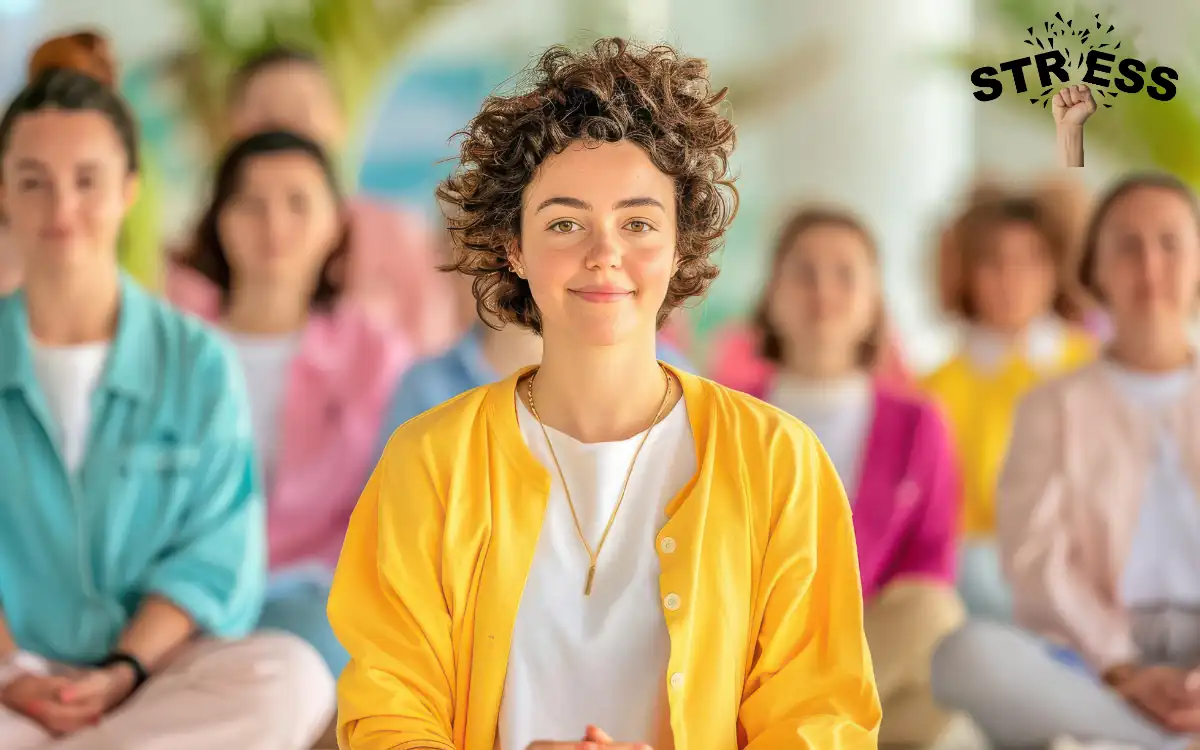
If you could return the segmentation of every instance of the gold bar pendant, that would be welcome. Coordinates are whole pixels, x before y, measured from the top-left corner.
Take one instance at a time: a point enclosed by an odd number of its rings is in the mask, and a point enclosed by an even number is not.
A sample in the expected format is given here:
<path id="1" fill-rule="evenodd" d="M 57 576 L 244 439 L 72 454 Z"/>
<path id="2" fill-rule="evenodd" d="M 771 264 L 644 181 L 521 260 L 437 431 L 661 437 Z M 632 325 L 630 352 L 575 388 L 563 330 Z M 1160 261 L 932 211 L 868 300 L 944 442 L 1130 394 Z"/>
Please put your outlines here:
<path id="1" fill-rule="evenodd" d="M 589 596 L 592 591 L 594 579 L 596 571 L 596 567 L 594 564 L 590 566 L 587 578 L 584 592 L 585 596 Z"/>

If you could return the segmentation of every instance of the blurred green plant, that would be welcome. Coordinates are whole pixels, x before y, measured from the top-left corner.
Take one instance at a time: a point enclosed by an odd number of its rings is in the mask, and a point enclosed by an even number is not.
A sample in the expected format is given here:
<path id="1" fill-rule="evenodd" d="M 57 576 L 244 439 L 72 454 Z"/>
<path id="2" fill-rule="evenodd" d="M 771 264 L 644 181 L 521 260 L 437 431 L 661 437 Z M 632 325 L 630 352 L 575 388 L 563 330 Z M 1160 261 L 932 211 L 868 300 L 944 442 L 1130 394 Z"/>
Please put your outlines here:
<path id="1" fill-rule="evenodd" d="M 1185 75 L 1176 81 L 1177 95 L 1169 102 L 1156 101 L 1145 94 L 1123 95 L 1109 108 L 1100 108 L 1086 125 L 1087 147 L 1095 145 L 1132 167 L 1152 167 L 1172 172 L 1193 186 L 1200 186 L 1200 112 L 1195 103 L 1200 102 L 1200 81 Z M 1039 27 L 1053 17 L 1056 7 L 1041 0 L 990 0 L 982 10 L 996 22 L 997 39 L 977 39 L 973 49 L 959 56 L 959 63 L 968 70 L 983 65 L 992 65 L 1029 54 L 1024 42 L 1029 26 Z M 1039 92 L 1033 92 L 1032 96 L 1004 95 L 988 106 L 1005 106 L 1041 121 L 1046 128 L 1054 128 L 1051 111 L 1028 101 Z M 1149 51 L 1137 49 L 1132 43 L 1132 29 L 1118 29 L 1113 33 L 1124 42 L 1119 54 L 1140 59 L 1152 68 L 1156 64 L 1172 65 L 1170 60 L 1156 61 Z M 1064 19 L 1091 20 L 1097 12 L 1106 23 L 1108 8 L 1098 3 L 1082 2 L 1062 11 Z"/>

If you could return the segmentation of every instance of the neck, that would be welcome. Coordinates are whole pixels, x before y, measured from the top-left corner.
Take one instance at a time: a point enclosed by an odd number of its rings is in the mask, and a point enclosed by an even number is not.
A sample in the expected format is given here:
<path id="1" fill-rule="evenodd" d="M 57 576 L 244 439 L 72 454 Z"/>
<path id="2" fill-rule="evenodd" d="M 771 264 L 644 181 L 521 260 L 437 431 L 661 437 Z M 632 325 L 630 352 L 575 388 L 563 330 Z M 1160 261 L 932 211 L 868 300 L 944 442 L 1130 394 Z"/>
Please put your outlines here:
<path id="1" fill-rule="evenodd" d="M 1140 330 L 1127 333 L 1118 329 L 1108 349 L 1110 358 L 1134 370 L 1149 372 L 1166 372 L 1186 366 L 1192 361 L 1193 351 L 1187 332 L 1183 326 L 1155 331 Z"/>
<path id="2" fill-rule="evenodd" d="M 233 332 L 264 335 L 294 333 L 305 325 L 309 311 L 309 295 L 306 290 L 292 289 L 279 284 L 234 284 L 224 319 L 224 327 Z"/>
<path id="3" fill-rule="evenodd" d="M 534 398 L 538 414 L 544 424 L 585 443 L 620 441 L 634 436 L 648 428 L 663 399 L 667 381 L 656 359 L 655 340 L 650 336 L 646 341 L 606 347 L 574 346 L 565 341 L 547 341 L 534 386 Z M 678 385 L 672 382 L 672 394 L 680 396 Z M 665 415 L 673 400 L 662 409 Z"/>
<path id="4" fill-rule="evenodd" d="M 27 273 L 24 282 L 24 291 L 30 330 L 36 340 L 49 346 L 67 346 L 111 340 L 115 334 L 120 304 L 120 280 L 116 265 L 110 263 L 106 268 L 81 270 L 70 274 L 49 274 Z"/>
<path id="5" fill-rule="evenodd" d="M 787 351 L 784 360 L 783 373 L 808 380 L 819 381 L 830 381 L 839 380 L 857 374 L 860 370 L 853 352 L 845 351 L 822 351 L 817 347 L 793 347 L 794 351 Z"/>
<path id="6" fill-rule="evenodd" d="M 481 345 L 484 358 L 494 372 L 504 377 L 515 371 L 537 363 L 541 360 L 543 347 L 541 338 L 531 331 L 509 323 L 499 330 L 485 326 L 483 331 Z"/>
<path id="7" fill-rule="evenodd" d="M 985 322 L 979 322 L 976 326 L 987 335 L 1010 345 L 1018 345 L 1025 341 L 1033 325 L 1033 321 L 1024 324 L 1006 325 L 998 325 Z"/>
<path id="8" fill-rule="evenodd" d="M 0 297 L 15 291 L 20 286 L 22 275 L 21 268 L 18 257 L 11 247 L 6 246 L 7 239 L 0 229 Z"/>

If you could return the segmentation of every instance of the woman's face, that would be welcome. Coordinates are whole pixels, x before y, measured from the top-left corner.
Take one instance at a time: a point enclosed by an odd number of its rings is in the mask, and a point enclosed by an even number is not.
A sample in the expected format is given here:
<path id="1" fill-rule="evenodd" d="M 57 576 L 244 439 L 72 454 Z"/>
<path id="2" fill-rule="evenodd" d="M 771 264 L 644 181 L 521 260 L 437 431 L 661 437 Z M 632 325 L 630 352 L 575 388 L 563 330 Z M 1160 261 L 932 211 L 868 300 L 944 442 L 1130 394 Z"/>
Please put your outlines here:
<path id="1" fill-rule="evenodd" d="M 1194 309 L 1200 282 L 1200 229 L 1189 201 L 1172 190 L 1156 187 L 1139 187 L 1117 199 L 1102 218 L 1096 240 L 1094 278 L 1118 328 L 1126 329 L 1160 325 L 1183 326 Z"/>
<path id="2" fill-rule="evenodd" d="M 338 202 L 321 165 L 306 154 L 293 152 L 251 156 L 244 165 L 237 188 L 224 207 L 218 219 L 218 231 L 236 284 L 245 283 L 255 287 L 285 285 L 309 288 L 315 286 L 323 266 L 340 241 L 345 226 Z"/>
<path id="3" fill-rule="evenodd" d="M 116 247 L 123 219 L 137 197 L 137 178 L 128 170 L 128 156 L 117 130 L 102 113 L 48 109 L 20 116 L 15 122 L 0 170 L 0 209 L 7 219 L 5 242 L 11 242 L 28 279 L 116 262 Z"/>
<path id="4" fill-rule="evenodd" d="M 544 338 L 604 347 L 642 336 L 653 338 L 657 329 L 657 317 L 676 267 L 676 214 L 674 180 L 659 170 L 639 146 L 626 141 L 588 146 L 577 144 L 545 160 L 524 192 L 521 216 L 520 248 L 514 248 L 512 260 L 523 269 L 542 318 Z"/>
<path id="5" fill-rule="evenodd" d="M 830 223 L 811 226 L 798 236 L 779 264 L 768 301 L 768 319 L 783 341 L 785 351 L 817 354 L 823 358 L 854 361 L 858 349 L 878 320 L 881 301 L 878 274 L 872 250 L 863 234 L 849 227 Z"/>
<path id="6" fill-rule="evenodd" d="M 301 62 L 289 62 L 271 65 L 257 72 L 246 84 L 230 113 L 230 127 L 233 138 L 240 139 L 258 132 L 281 129 L 300 133 L 333 150 L 340 145 L 344 135 L 344 124 L 340 106 L 326 74 L 317 65 Z"/>
<path id="7" fill-rule="evenodd" d="M 1057 274 L 1050 248 L 1043 234 L 1031 223 L 1007 220 L 985 229 L 987 236 L 979 239 L 980 257 L 973 259 L 968 277 L 969 289 L 977 319 L 983 325 L 1003 331 L 1018 332 L 1040 317 L 1050 312 L 1057 287 Z"/>

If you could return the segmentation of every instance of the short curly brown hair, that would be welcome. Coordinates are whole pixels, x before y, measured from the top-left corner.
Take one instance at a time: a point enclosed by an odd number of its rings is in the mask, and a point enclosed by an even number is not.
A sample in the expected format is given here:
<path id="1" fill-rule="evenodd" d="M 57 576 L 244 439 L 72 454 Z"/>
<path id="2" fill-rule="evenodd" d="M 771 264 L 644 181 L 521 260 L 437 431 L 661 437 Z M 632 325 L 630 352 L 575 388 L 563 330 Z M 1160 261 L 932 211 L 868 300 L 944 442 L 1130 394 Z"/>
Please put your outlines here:
<path id="1" fill-rule="evenodd" d="M 503 323 L 513 322 L 541 334 L 542 320 L 528 285 L 509 265 L 509 250 L 519 242 L 523 193 L 543 161 L 579 141 L 594 143 L 629 141 L 641 147 L 660 171 L 674 179 L 676 189 L 678 266 L 658 315 L 658 326 L 685 300 L 702 295 L 719 273 L 710 259 L 737 211 L 737 193 L 728 162 L 735 143 L 734 124 L 718 110 L 728 90 L 711 91 L 704 61 L 681 56 L 668 45 L 641 49 L 618 37 L 598 40 L 587 52 L 576 52 L 561 46 L 550 47 L 527 73 L 530 84 L 522 94 L 488 96 L 478 114 L 457 136 L 462 137 L 458 169 L 438 187 L 437 195 L 453 212 L 449 225 L 455 240 L 455 260 L 442 269 L 474 276 L 473 289 L 480 318 L 492 326 L 489 316 Z"/>
<path id="2" fill-rule="evenodd" d="M 980 193 L 955 224 L 953 241 L 942 260 L 958 271 L 953 277 L 943 272 L 942 302 L 946 312 L 969 321 L 976 321 L 977 313 L 971 293 L 969 278 L 970 271 L 979 261 L 996 228 L 1009 224 L 1024 224 L 1032 227 L 1043 239 L 1049 259 L 1055 267 L 1058 283 L 1051 303 L 1052 311 L 1057 315 L 1066 319 L 1072 319 L 1075 307 L 1062 277 L 1070 255 L 1069 241 L 1059 229 L 1045 203 L 1030 195 L 988 191 Z"/>

